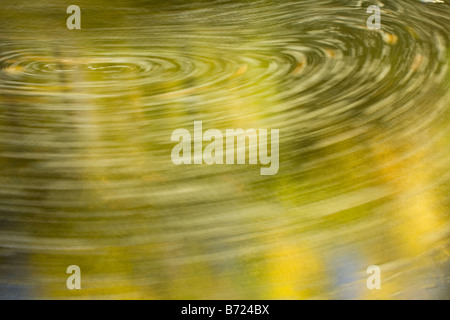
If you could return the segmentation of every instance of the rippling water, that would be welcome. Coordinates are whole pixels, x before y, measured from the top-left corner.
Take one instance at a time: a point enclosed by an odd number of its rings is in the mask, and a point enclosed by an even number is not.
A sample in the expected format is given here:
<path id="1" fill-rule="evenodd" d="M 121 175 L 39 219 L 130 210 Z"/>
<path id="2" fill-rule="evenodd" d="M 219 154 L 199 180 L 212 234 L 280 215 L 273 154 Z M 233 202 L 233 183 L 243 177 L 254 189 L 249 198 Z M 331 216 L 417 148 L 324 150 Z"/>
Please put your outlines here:
<path id="1" fill-rule="evenodd" d="M 2 0 L 0 14 L 0 298 L 106 298 L 187 299 L 422 298 L 449 299 L 449 261 L 450 155 L 449 151 L 450 99 L 450 5 L 403 1 L 186 1 L 76 1 L 81 8 L 82 30 L 66 29 L 66 7 L 54 1 Z M 171 133 L 179 127 L 193 131 L 193 121 L 203 121 L 203 129 L 250 128 L 280 129 L 280 170 L 276 176 L 260 176 L 258 165 L 175 166 L 171 160 Z M 82 291 L 68 291 L 66 285 L 68 265 L 80 265 L 82 272 Z M 382 30 L 368 30 L 366 8 L 373 3 L 382 7 Z M 378 265 L 382 271 L 382 290 L 371 291 L 366 288 L 367 266 Z"/>

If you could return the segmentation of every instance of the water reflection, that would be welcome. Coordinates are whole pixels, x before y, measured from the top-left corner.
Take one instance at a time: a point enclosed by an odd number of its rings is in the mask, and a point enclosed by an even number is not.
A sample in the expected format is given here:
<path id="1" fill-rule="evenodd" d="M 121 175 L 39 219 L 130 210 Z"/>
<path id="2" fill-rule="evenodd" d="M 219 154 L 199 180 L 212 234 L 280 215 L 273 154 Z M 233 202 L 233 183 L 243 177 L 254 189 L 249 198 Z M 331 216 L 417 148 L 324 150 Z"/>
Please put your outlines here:
<path id="1" fill-rule="evenodd" d="M 203 1 L 116 1 L 114 6 L 105 1 L 77 1 L 82 10 L 82 30 L 67 30 L 65 7 L 48 0 L 37 3 L 5 0 L 0 9 L 0 69 L 0 297 L 43 298 L 212 298 L 290 299 L 305 298 L 448 298 L 449 129 L 449 4 L 424 4 L 417 1 L 383 1 L 381 31 L 366 30 L 366 1 Z M 257 166 L 174 166 L 170 160 L 172 130 L 191 127 L 195 120 L 202 120 L 204 128 L 280 128 L 280 170 L 276 176 L 261 177 Z M 73 264 L 81 266 L 83 291 L 67 291 L 65 268 Z M 382 291 L 367 291 L 365 267 L 378 264 L 382 269 Z"/>

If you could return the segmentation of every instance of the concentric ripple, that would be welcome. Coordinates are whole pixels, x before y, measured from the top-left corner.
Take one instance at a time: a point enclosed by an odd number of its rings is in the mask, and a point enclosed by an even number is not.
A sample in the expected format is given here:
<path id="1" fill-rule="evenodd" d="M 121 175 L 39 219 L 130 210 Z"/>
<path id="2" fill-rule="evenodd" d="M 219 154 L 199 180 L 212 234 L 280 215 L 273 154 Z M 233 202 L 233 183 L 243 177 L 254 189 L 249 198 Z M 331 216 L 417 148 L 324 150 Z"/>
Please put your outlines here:
<path id="1" fill-rule="evenodd" d="M 450 33 L 450 4 L 426 4 L 419 1 L 227 1 L 196 2 L 174 1 L 117 1 L 120 7 L 84 5 L 82 30 L 65 30 L 59 7 L 50 0 L 33 4 L 21 0 L 7 3 L 1 8 L 0 79 L 0 265 L 7 277 L 0 277 L 0 298 L 9 296 L 5 287 L 18 292 L 19 297 L 74 297 L 61 288 L 67 265 L 77 264 L 84 268 L 86 290 L 76 297 L 207 298 L 431 298 L 447 298 L 449 181 Z M 280 130 L 280 171 L 275 177 L 260 177 L 259 166 L 174 166 L 171 160 L 171 133 L 180 127 L 192 131 L 195 120 L 203 121 L 204 129 L 259 128 Z M 365 292 L 365 267 L 379 264 L 392 282 L 378 296 Z M 377 3 L 382 9 L 382 30 L 368 30 L 366 7 Z M 43 26 L 42 11 L 48 12 L 49 19 Z M 36 280 L 23 284 L 27 274 Z"/>

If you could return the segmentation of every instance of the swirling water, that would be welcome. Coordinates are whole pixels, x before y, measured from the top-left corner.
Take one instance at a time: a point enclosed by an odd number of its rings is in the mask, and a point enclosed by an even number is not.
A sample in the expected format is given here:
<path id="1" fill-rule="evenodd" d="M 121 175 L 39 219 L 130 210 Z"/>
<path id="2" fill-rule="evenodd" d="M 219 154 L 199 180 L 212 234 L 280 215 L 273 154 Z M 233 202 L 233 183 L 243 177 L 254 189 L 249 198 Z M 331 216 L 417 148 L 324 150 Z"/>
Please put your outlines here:
<path id="1" fill-rule="evenodd" d="M 50 0 L 35 2 L 5 0 L 0 7 L 0 283 L 0 298 L 144 298 L 148 299 L 209 298 L 275 299 L 332 298 L 448 298 L 449 174 L 450 4 L 427 4 L 416 1 L 230 1 L 76 1 L 82 11 L 82 30 L 67 30 L 65 6 Z M 202 120 L 204 128 L 280 128 L 280 169 L 278 175 L 263 177 L 256 166 L 175 166 L 171 160 L 171 133 L 178 128 L 192 129 L 194 120 Z M 82 272 L 82 291 L 68 291 L 66 285 L 68 265 L 80 265 Z M 382 30 L 368 30 L 366 8 L 373 3 L 382 6 Z M 368 291 L 366 267 L 378 264 L 382 271 L 382 290 Z"/>

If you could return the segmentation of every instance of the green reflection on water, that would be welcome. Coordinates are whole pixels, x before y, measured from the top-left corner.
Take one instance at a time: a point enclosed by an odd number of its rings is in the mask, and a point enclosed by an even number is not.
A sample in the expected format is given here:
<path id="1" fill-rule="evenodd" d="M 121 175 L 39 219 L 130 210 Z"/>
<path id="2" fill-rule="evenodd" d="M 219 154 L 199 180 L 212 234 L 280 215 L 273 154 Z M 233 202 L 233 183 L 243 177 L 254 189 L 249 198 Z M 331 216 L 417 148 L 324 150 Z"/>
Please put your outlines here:
<path id="1" fill-rule="evenodd" d="M 417 1 L 385 2 L 381 31 L 367 31 L 365 8 L 350 1 L 161 2 L 157 1 L 77 2 L 82 9 L 82 30 L 65 29 L 65 7 L 48 0 L 35 5 L 25 1 L 7 1 L 0 9 L 2 31 L 0 62 L 0 266 L 6 271 L 0 280 L 0 297 L 69 298 L 220 299 L 388 298 L 448 298 L 448 245 L 449 91 L 449 5 L 424 5 Z M 192 131 L 195 120 L 203 120 L 204 130 L 235 128 L 280 129 L 280 172 L 274 177 L 261 177 L 258 166 L 174 166 L 170 159 L 172 130 L 182 127 Z M 67 291 L 65 269 L 74 263 L 82 269 L 82 291 Z M 370 264 L 382 267 L 382 291 L 366 290 L 366 269 Z"/>

